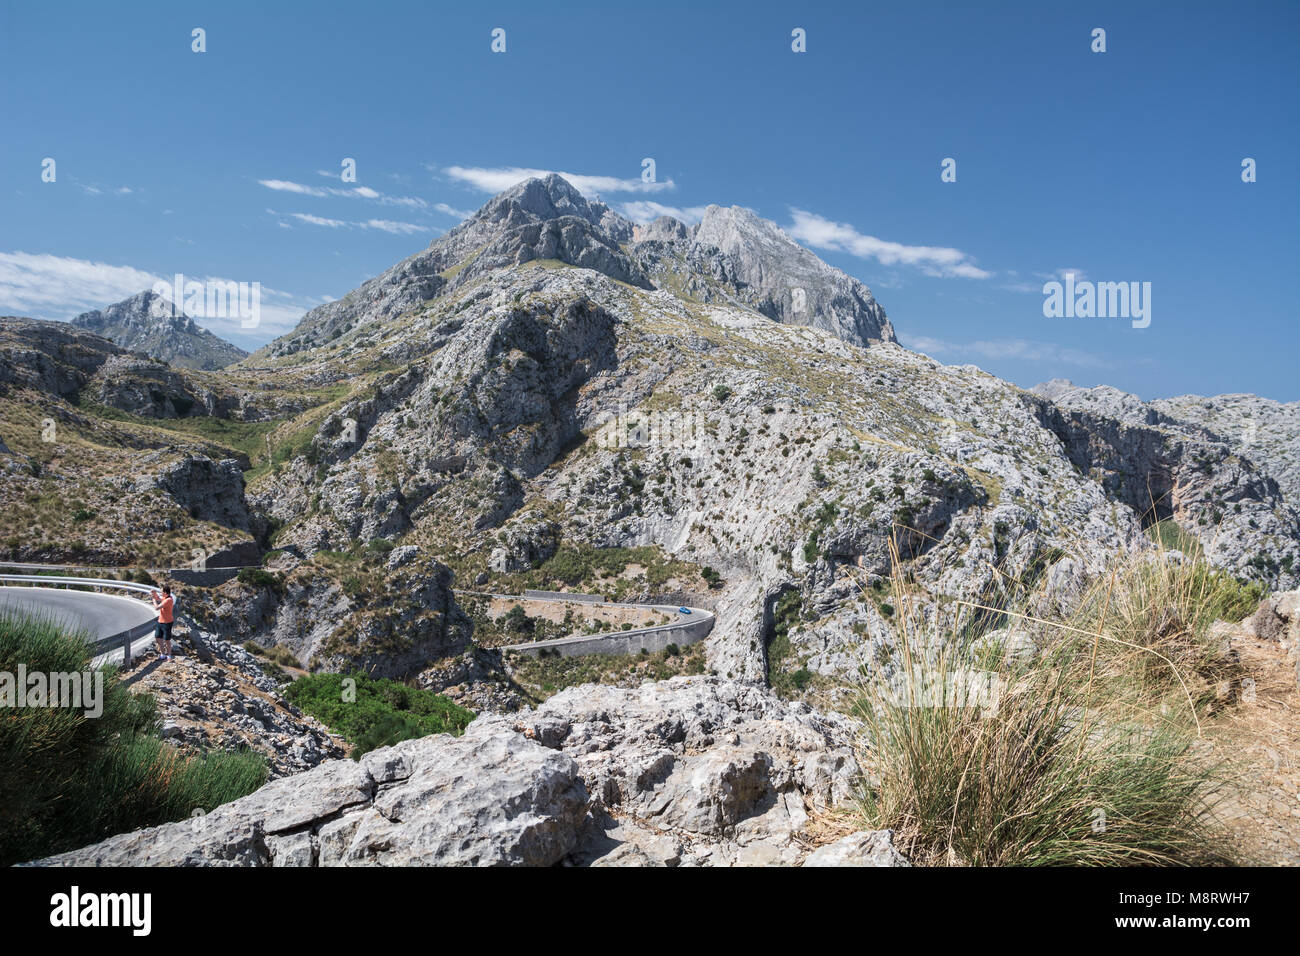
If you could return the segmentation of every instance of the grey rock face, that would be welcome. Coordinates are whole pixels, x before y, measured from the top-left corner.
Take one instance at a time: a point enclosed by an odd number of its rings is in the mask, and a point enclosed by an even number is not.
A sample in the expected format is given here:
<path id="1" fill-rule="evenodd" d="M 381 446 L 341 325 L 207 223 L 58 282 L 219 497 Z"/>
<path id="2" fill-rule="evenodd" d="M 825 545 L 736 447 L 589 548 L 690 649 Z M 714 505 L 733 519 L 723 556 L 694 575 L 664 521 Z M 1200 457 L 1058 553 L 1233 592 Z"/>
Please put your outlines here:
<path id="1" fill-rule="evenodd" d="M 865 346 L 874 341 L 895 342 L 895 334 L 882 308 L 864 284 L 825 264 L 814 254 L 793 241 L 773 223 L 744 208 L 709 206 L 691 238 L 694 250 L 717 250 L 731 260 L 733 280 L 744 292 L 744 296 L 757 310 L 782 323 L 820 327 L 849 342 Z"/>
<path id="2" fill-rule="evenodd" d="M 2 317 L 0 321 L 0 386 L 28 388 L 63 398 L 74 396 L 111 357 L 125 354 L 122 349 L 99 336 L 64 323 L 15 317 Z"/>
<path id="3" fill-rule="evenodd" d="M 201 327 L 188 316 L 151 290 L 147 290 L 104 309 L 83 313 L 72 320 L 72 324 L 102 336 L 129 350 L 142 352 L 175 366 L 196 369 L 218 369 L 239 361 L 249 354 Z"/>
<path id="4" fill-rule="evenodd" d="M 570 689 L 537 710 L 510 717 L 481 717 L 459 738 L 437 735 L 370 752 L 359 763 L 336 759 L 299 775 L 275 780 L 254 793 L 194 819 L 116 836 L 97 845 L 39 861 L 46 865 L 553 865 L 560 862 L 607 865 L 795 865 L 808 853 L 794 837 L 812 813 L 849 794 L 857 772 L 849 747 L 853 727 L 842 718 L 821 717 L 802 705 L 785 705 L 760 688 L 711 678 L 678 678 L 631 691 L 593 685 Z M 883 860 L 887 851 L 873 839 L 857 856 Z"/>
<path id="5" fill-rule="evenodd" d="M 1236 395 L 1212 399 L 1181 398 L 1148 403 L 1111 387 L 1079 388 L 1066 381 L 1056 380 L 1037 387 L 1040 421 L 1061 440 L 1065 453 L 1080 471 L 1099 481 L 1108 494 L 1142 515 L 1145 525 L 1169 518 L 1197 539 L 1211 562 L 1273 587 L 1293 587 L 1300 582 L 1300 486 L 1296 485 L 1295 463 L 1300 447 L 1300 409 Z"/>
<path id="6" fill-rule="evenodd" d="M 542 259 L 557 259 L 568 264 L 593 269 L 640 287 L 649 283 L 618 246 L 632 236 L 632 225 L 603 204 L 587 200 L 563 178 L 552 175 L 522 183 L 494 197 L 470 218 L 417 253 L 337 301 L 310 311 L 293 331 L 267 346 L 270 356 L 286 355 L 333 341 L 346 332 L 366 328 L 463 287 L 495 269 Z"/>
<path id="7" fill-rule="evenodd" d="M 831 844 L 821 847 L 808 856 L 802 865 L 806 867 L 910 867 L 910 863 L 893 845 L 893 833 L 889 830 L 859 831 Z"/>
<path id="8" fill-rule="evenodd" d="M 188 457 L 165 467 L 155 474 L 141 477 L 136 483 L 136 492 L 143 492 L 158 489 L 169 495 L 193 516 L 202 520 L 210 520 L 229 528 L 251 532 L 256 531 L 258 522 L 250 513 L 244 495 L 244 478 L 238 461 L 234 459 L 216 461 L 203 457 Z"/>
<path id="9" fill-rule="evenodd" d="M 373 327 L 420 304 L 449 296 L 499 269 L 539 260 L 554 260 L 595 271 L 639 288 L 677 288 L 704 301 L 725 301 L 760 312 L 775 321 L 819 327 L 855 344 L 894 340 L 894 333 L 883 310 L 863 284 L 831 267 L 789 238 L 774 224 L 742 208 L 710 207 L 703 221 L 692 230 L 665 216 L 642 230 L 598 201 L 589 201 L 563 178 L 553 174 L 521 183 L 493 198 L 470 218 L 416 254 L 337 301 L 310 311 L 294 331 L 268 346 L 270 356 L 283 356 L 331 342 L 344 334 Z"/>

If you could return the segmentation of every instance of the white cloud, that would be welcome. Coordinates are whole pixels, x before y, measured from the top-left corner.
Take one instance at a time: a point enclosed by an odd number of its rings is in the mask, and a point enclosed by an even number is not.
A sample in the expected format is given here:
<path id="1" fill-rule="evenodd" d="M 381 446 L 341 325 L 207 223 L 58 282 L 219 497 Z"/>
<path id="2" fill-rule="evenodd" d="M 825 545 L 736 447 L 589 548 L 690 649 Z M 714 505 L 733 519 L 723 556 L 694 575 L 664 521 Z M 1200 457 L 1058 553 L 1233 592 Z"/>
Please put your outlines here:
<path id="1" fill-rule="evenodd" d="M 428 231 L 426 227 L 409 223 L 387 220 L 371 219 L 358 224 L 364 228 L 377 229 L 397 235 L 408 235 Z"/>
<path id="2" fill-rule="evenodd" d="M 0 313 L 48 319 L 70 319 L 83 312 L 106 307 L 161 283 L 171 285 L 174 279 L 131 267 L 45 254 L 32 254 L 17 251 L 0 254 Z M 264 341 L 290 330 L 313 303 L 299 301 L 294 295 L 263 286 L 259 326 L 255 329 L 243 329 L 239 317 L 194 317 L 198 323 L 222 337 L 241 340 L 241 344 Z M 199 277 L 186 275 L 205 283 L 227 283 L 232 280 L 211 276 Z M 283 304 L 266 302 L 267 297 L 282 300 Z M 254 277 L 246 277 L 236 281 L 261 281 Z"/>
<path id="3" fill-rule="evenodd" d="M 309 186 L 289 181 L 271 179 L 258 181 L 260 185 L 273 190 L 320 197 L 327 197 L 331 193 L 324 188 Z"/>
<path id="4" fill-rule="evenodd" d="M 498 193 L 528 179 L 544 177 L 554 172 L 566 179 L 580 192 L 587 196 L 609 193 L 652 193 L 675 189 L 675 183 L 671 180 L 647 183 L 638 178 L 628 179 L 605 176 L 577 174 L 561 171 L 516 167 L 500 167 L 494 168 L 451 166 L 442 170 L 452 179 L 465 183 L 483 192 Z"/>
<path id="5" fill-rule="evenodd" d="M 409 235 L 432 231 L 431 227 L 405 222 L 373 218 L 363 221 L 349 221 L 325 217 L 304 213 L 292 213 L 282 214 L 268 208 L 267 213 L 274 216 L 285 215 L 301 223 L 334 229 L 352 228 L 377 230 L 396 235 Z M 287 225 L 281 219 L 280 226 Z"/>
<path id="6" fill-rule="evenodd" d="M 160 277 L 131 267 L 43 254 L 18 252 L 0 253 L 0 313 L 24 316 L 49 317 L 69 317 L 114 303 L 151 287 Z"/>
<path id="7" fill-rule="evenodd" d="M 1061 364 L 1083 367 L 1099 367 L 1111 364 L 1100 357 L 1077 349 L 1066 348 L 1050 343 L 1018 339 L 983 340 L 960 344 L 926 336 L 915 336 L 899 333 L 900 342 L 909 349 L 933 355 L 947 355 L 958 361 L 967 360 L 972 357 L 997 360 L 1014 360 Z"/>
<path id="8" fill-rule="evenodd" d="M 1062 281 L 1066 278 L 1067 274 L 1073 274 L 1075 281 L 1081 281 L 1085 279 L 1086 275 L 1083 270 L 1076 268 L 1064 268 L 1051 272 L 1037 272 L 1033 274 L 1045 281 L 1057 280 Z M 1041 292 L 1041 286 L 1036 291 Z"/>
<path id="9" fill-rule="evenodd" d="M 674 207 L 647 200 L 636 200 L 619 204 L 619 210 L 625 217 L 639 224 L 646 224 L 661 216 L 669 216 L 689 225 L 700 222 L 707 208 L 706 206 L 686 207 Z"/>
<path id="10" fill-rule="evenodd" d="M 438 211 L 455 218 L 463 220 L 472 215 L 472 212 L 457 209 L 445 203 L 435 203 L 433 208 Z"/>
<path id="11" fill-rule="evenodd" d="M 386 195 L 366 186 L 357 186 L 350 188 L 326 187 L 312 186 L 291 181 L 272 179 L 257 180 L 260 185 L 272 190 L 320 198 L 336 197 L 359 198 L 377 202 L 381 204 L 423 209 L 428 207 L 428 202 L 418 197 L 403 197 Z"/>
<path id="12" fill-rule="evenodd" d="M 297 213 L 289 213 L 291 217 L 305 223 L 309 224 L 334 228 L 341 228 L 349 225 L 346 221 L 316 216 L 311 214 Z"/>
<path id="13" fill-rule="evenodd" d="M 978 268 L 967 253 L 954 248 L 931 246 L 910 246 L 862 234 L 849 224 L 834 222 L 814 213 L 791 208 L 793 223 L 785 229 L 791 236 L 817 249 L 845 252 L 860 258 L 876 260 L 884 265 L 905 265 L 919 268 L 928 275 L 946 278 L 954 277 L 978 279 L 988 278 L 994 274 Z"/>

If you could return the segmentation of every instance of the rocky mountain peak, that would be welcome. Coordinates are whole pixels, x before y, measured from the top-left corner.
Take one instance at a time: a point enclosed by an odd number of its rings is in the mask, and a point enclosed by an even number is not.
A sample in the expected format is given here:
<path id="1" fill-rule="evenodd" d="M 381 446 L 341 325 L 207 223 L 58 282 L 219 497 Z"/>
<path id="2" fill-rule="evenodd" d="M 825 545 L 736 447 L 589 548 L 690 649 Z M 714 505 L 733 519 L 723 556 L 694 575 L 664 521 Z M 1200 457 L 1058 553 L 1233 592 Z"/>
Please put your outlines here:
<path id="1" fill-rule="evenodd" d="M 637 240 L 678 243 L 689 272 L 707 275 L 733 288 L 733 299 L 783 324 L 807 325 L 823 329 L 850 343 L 865 346 L 877 341 L 895 342 L 894 331 L 883 310 L 866 285 L 827 264 L 788 236 L 777 224 L 744 207 L 709 205 L 700 222 L 689 231 L 675 220 L 663 217 L 638 232 Z M 695 295 L 704 292 L 697 282 L 690 288 Z"/>
<path id="2" fill-rule="evenodd" d="M 785 234 L 776 224 L 743 207 L 709 206 L 701 223 L 691 228 L 666 215 L 642 228 L 597 200 L 588 198 L 562 176 L 551 174 L 518 183 L 489 200 L 478 211 L 427 247 L 337 301 L 312 309 L 294 331 L 267 347 L 271 355 L 280 356 L 327 344 L 349 332 L 453 294 L 495 272 L 536 261 L 553 261 L 597 272 L 637 288 L 668 290 L 698 302 L 725 303 L 751 309 L 779 323 L 817 327 L 857 346 L 896 341 L 892 325 L 866 285 L 827 264 Z"/>
<path id="3" fill-rule="evenodd" d="M 474 231 L 475 227 L 486 224 L 495 228 L 523 226 L 530 223 L 545 222 L 570 217 L 579 218 L 594 226 L 615 242 L 628 241 L 632 236 L 633 224 L 598 200 L 589 200 L 575 187 L 561 176 L 553 173 L 541 178 L 532 178 L 517 184 L 494 197 L 456 230 Z"/>
<path id="4" fill-rule="evenodd" d="M 86 312 L 73 319 L 71 324 L 104 337 L 124 348 L 141 352 L 180 367 L 208 370 L 220 368 L 245 358 L 248 353 L 203 328 L 166 298 L 149 289 L 103 309 Z"/>

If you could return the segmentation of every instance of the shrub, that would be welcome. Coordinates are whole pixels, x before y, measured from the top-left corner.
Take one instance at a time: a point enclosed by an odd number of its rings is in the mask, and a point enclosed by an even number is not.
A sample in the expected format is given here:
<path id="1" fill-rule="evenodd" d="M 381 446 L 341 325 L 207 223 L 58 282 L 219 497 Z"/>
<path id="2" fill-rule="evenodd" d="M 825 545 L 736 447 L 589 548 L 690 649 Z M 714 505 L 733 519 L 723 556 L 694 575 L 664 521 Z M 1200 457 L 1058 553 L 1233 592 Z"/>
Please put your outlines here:
<path id="1" fill-rule="evenodd" d="M 983 630 L 973 625 L 986 610 L 1017 618 L 1019 611 L 959 600 L 973 620 L 950 621 L 940 633 L 918 618 L 897 575 L 893 582 L 900 665 L 890 678 L 867 675 L 855 712 L 864 722 L 859 758 L 873 779 L 861 792 L 860 809 L 868 826 L 895 829 L 900 847 L 914 862 L 965 865 L 1197 865 L 1230 862 L 1212 813 L 1226 778 L 1224 770 L 1193 747 L 1206 692 L 1231 664 L 1222 647 L 1207 639 L 1210 622 L 1243 605 L 1240 584 L 1200 564 L 1139 555 L 1088 584 L 1077 610 L 1061 620 L 1033 620 L 1036 655 L 1008 659 L 967 640 Z"/>
<path id="2" fill-rule="evenodd" d="M 535 629 L 535 621 L 527 615 L 522 606 L 514 605 L 501 619 L 502 627 L 511 632 L 521 634 L 531 634 Z"/>
<path id="3" fill-rule="evenodd" d="M 283 586 L 282 578 L 278 575 L 259 567 L 242 567 L 237 574 L 238 581 L 256 588 L 269 590 L 279 593 Z"/>
<path id="4" fill-rule="evenodd" d="M 733 393 L 732 389 L 724 384 L 720 384 L 715 386 L 712 392 L 714 399 L 720 402 L 725 402 Z"/>
<path id="5" fill-rule="evenodd" d="M 9 865 L 90 844 L 116 833 L 182 819 L 198 808 L 208 810 L 253 791 L 267 779 L 266 758 L 251 751 L 215 752 L 202 757 L 183 757 L 157 736 L 158 718 L 152 697 L 132 694 L 112 668 L 103 671 L 102 714 L 89 718 L 81 708 L 36 707 L 14 708 L 0 723 L 0 864 Z M 13 675 L 21 663 L 30 672 L 84 672 L 91 669 L 91 650 L 85 636 L 52 621 L 0 609 L 0 670 Z"/>
<path id="6" fill-rule="evenodd" d="M 871 683 L 857 711 L 865 725 L 863 758 L 876 776 L 876 784 L 862 795 L 861 810 L 871 827 L 895 829 L 900 849 L 915 862 L 957 865 L 1170 865 L 1224 862 L 1206 822 L 1207 801 L 1213 791 L 1213 772 L 1191 757 L 1191 738 L 1171 723 L 1142 728 L 1116 718 L 1081 720 L 1078 707 L 1085 695 L 1079 671 L 1044 668 L 1012 674 L 1013 687 L 999 691 L 996 707 L 986 709 L 954 695 L 972 669 L 970 661 L 945 656 L 927 661 L 906 653 L 902 689 L 889 693 L 881 681 Z"/>
<path id="7" fill-rule="evenodd" d="M 352 755 L 355 760 L 371 749 L 405 739 L 417 738 L 437 733 L 460 734 L 476 715 L 441 695 L 386 679 L 371 678 L 359 673 L 348 675 L 327 673 L 300 677 L 285 690 L 286 696 L 304 711 L 313 715 L 354 744 Z M 344 680 L 356 683 L 344 685 Z"/>
<path id="8" fill-rule="evenodd" d="M 144 568 L 133 568 L 124 576 L 124 580 L 152 586 L 157 586 L 157 582 Z"/>

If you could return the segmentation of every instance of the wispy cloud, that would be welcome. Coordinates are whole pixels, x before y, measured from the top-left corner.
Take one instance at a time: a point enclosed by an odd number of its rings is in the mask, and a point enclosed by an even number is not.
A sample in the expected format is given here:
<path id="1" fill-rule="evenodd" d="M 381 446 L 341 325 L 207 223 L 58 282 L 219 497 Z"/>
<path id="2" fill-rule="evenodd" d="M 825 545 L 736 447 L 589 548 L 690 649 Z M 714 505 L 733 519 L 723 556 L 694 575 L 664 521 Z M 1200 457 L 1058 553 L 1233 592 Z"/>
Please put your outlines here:
<path id="1" fill-rule="evenodd" d="M 82 191 L 88 195 L 106 195 L 124 196 L 133 194 L 136 191 L 130 186 L 110 187 L 95 183 L 79 183 L 75 183 Z"/>
<path id="2" fill-rule="evenodd" d="M 335 228 L 344 228 L 350 224 L 343 220 L 334 219 L 303 213 L 288 213 L 289 216 L 301 222 L 313 225 Z"/>
<path id="3" fill-rule="evenodd" d="M 446 203 L 438 202 L 432 207 L 437 211 L 461 220 L 465 219 L 472 215 L 472 211 L 461 210 L 453 207 Z"/>
<path id="4" fill-rule="evenodd" d="M 440 170 L 452 179 L 487 193 L 498 193 L 528 179 L 539 178 L 555 173 L 566 179 L 580 192 L 588 196 L 612 193 L 654 193 L 676 189 L 673 180 L 657 182 L 645 182 L 638 178 L 623 178 L 595 175 L 579 174 L 561 171 L 518 167 L 474 167 L 450 166 Z"/>
<path id="5" fill-rule="evenodd" d="M 357 225 L 370 229 L 376 229 L 398 235 L 409 235 L 429 231 L 427 227 L 410 223 L 377 219 L 370 219 Z"/>
<path id="6" fill-rule="evenodd" d="M 1000 360 L 1017 360 L 1061 364 L 1082 367 L 1100 367 L 1112 364 L 1100 357 L 1077 349 L 1066 348 L 1050 343 L 1019 339 L 982 340 L 958 344 L 927 336 L 916 336 L 899 333 L 900 342 L 909 349 L 932 355 L 948 356 L 957 361 L 973 358 Z"/>
<path id="7" fill-rule="evenodd" d="M 669 216 L 689 225 L 700 222 L 707 208 L 706 206 L 684 207 L 669 206 L 647 200 L 636 200 L 619 204 L 619 210 L 624 216 L 634 222 L 642 224 L 648 223 L 661 216 Z"/>
<path id="8" fill-rule="evenodd" d="M 956 277 L 978 279 L 989 278 L 993 273 L 977 267 L 969 254 L 955 248 L 934 246 L 914 246 L 880 239 L 861 233 L 850 224 L 838 223 L 811 212 L 792 207 L 792 223 L 785 229 L 790 235 L 816 249 L 844 252 L 865 259 L 874 259 L 884 265 L 903 265 L 919 268 L 928 275 L 946 278 Z"/>
<path id="9" fill-rule="evenodd" d="M 48 319 L 70 319 L 83 312 L 108 306 L 161 283 L 171 285 L 172 277 L 159 275 L 133 267 L 45 254 L 32 254 L 16 251 L 0 254 L 0 313 Z M 239 317 L 195 317 L 199 324 L 224 337 L 243 340 L 269 338 L 290 330 L 313 303 L 300 300 L 291 294 L 263 286 L 259 327 L 255 330 L 243 329 Z M 201 277 L 187 273 L 187 277 L 206 283 L 227 282 L 231 280 L 210 276 Z M 262 281 L 255 276 L 246 276 L 237 281 Z"/>
<path id="10" fill-rule="evenodd" d="M 427 209 L 429 205 L 426 200 L 416 197 L 387 195 L 365 186 L 356 186 L 348 188 L 313 186 L 292 181 L 274 179 L 262 179 L 257 182 L 264 187 L 276 191 L 319 198 L 339 197 L 364 199 L 385 205 L 398 206 L 417 209 Z"/>
<path id="11" fill-rule="evenodd" d="M 1086 277 L 1086 273 L 1082 269 L 1071 267 L 1058 269 L 1052 272 L 1035 272 L 1034 275 L 1045 281 L 1057 280 L 1062 282 L 1068 274 L 1073 274 L 1075 281 L 1083 281 Z"/>
<path id="12" fill-rule="evenodd" d="M 373 218 L 362 221 L 351 221 L 319 216 L 306 213 L 280 213 L 273 209 L 267 209 L 269 215 L 287 217 L 304 224 L 334 229 L 352 229 L 377 230 L 396 235 L 410 235 L 434 231 L 431 227 L 405 222 Z M 280 223 L 281 227 L 290 225 L 281 219 Z"/>

